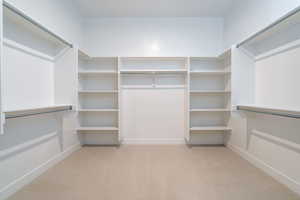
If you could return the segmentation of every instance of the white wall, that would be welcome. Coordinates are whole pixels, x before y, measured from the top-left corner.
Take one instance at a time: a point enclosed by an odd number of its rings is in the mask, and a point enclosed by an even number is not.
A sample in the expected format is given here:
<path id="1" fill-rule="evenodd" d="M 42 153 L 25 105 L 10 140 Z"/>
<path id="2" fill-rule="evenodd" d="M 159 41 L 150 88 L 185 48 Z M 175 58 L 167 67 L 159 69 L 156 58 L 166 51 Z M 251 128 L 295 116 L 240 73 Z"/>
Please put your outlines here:
<path id="1" fill-rule="evenodd" d="M 225 19 L 224 24 L 224 49 L 245 39 L 278 19 L 282 16 L 294 9 L 298 6 L 300 6 L 300 1 L 298 0 L 245 0 L 241 1 L 239 0 L 235 0 L 232 7 L 228 13 Z"/>
<path id="2" fill-rule="evenodd" d="M 84 39 L 85 48 L 89 50 L 90 54 L 94 56 L 215 56 L 220 53 L 222 45 L 223 20 L 218 18 L 148 18 L 142 19 L 126 18 L 124 19 L 116 18 L 106 19 L 87 19 L 83 21 Z"/>

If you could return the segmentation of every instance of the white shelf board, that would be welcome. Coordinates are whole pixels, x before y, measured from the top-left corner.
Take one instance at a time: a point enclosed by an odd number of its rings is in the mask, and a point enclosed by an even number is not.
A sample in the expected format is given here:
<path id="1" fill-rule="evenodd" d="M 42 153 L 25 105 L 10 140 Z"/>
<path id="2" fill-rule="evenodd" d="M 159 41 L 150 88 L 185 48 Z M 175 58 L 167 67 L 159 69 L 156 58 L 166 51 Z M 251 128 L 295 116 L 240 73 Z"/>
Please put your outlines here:
<path id="1" fill-rule="evenodd" d="M 190 131 L 199 131 L 197 132 L 202 131 L 229 131 L 233 130 L 229 127 L 225 126 L 212 126 L 204 127 L 206 126 L 203 126 L 199 127 L 194 127 L 190 128 Z"/>
<path id="2" fill-rule="evenodd" d="M 191 71 L 189 72 L 193 75 L 226 75 L 231 74 L 231 71 Z"/>
<path id="3" fill-rule="evenodd" d="M 77 128 L 77 131 L 116 131 L 120 130 L 116 127 L 81 127 Z"/>
<path id="4" fill-rule="evenodd" d="M 115 71 L 104 71 L 96 70 L 92 70 L 90 71 L 79 71 L 78 74 L 81 75 L 98 74 L 116 74 L 119 72 Z"/>
<path id="5" fill-rule="evenodd" d="M 209 94 L 213 94 L 211 95 L 216 94 L 230 94 L 231 92 L 232 91 L 220 90 L 190 90 L 190 93 L 193 94 L 202 94 L 204 95 Z"/>
<path id="6" fill-rule="evenodd" d="M 3 45 L 7 46 L 26 53 L 43 59 L 46 60 L 53 62 L 55 61 L 55 57 L 53 57 L 51 56 L 36 50 L 31 48 L 18 43 L 12 40 L 5 38 L 3 38 Z"/>
<path id="7" fill-rule="evenodd" d="M 117 112 L 120 110 L 116 109 L 79 109 L 78 112 Z"/>
<path id="8" fill-rule="evenodd" d="M 141 70 L 133 69 L 135 70 L 131 69 L 123 69 L 119 71 L 122 73 L 128 73 L 126 74 L 131 73 L 135 74 L 144 73 L 172 73 L 187 73 L 187 70 L 185 69 L 163 69 L 159 70 L 145 69 L 139 69 Z"/>
<path id="9" fill-rule="evenodd" d="M 163 89 L 183 89 L 187 87 L 184 85 L 155 85 L 154 88 Z"/>
<path id="10" fill-rule="evenodd" d="M 101 94 L 114 93 L 118 93 L 118 90 L 79 90 L 78 93 L 81 94 Z"/>
<path id="11" fill-rule="evenodd" d="M 190 109 L 190 112 L 231 112 L 231 110 L 229 109 Z"/>

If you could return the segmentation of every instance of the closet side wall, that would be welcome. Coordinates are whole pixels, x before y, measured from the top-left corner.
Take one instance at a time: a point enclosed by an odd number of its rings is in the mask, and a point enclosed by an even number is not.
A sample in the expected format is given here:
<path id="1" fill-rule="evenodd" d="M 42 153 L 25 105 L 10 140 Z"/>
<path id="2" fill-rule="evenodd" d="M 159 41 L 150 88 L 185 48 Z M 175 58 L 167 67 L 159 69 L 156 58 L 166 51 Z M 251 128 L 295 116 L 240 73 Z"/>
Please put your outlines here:
<path id="1" fill-rule="evenodd" d="M 280 181 L 285 184 L 290 188 L 300 194 L 300 174 L 298 169 L 300 166 L 300 154 L 299 150 L 300 144 L 299 129 L 300 131 L 299 119 L 290 118 L 261 114 L 253 114 L 245 112 L 234 111 L 230 122 L 233 130 L 229 136 L 227 146 L 237 152 L 242 156 Z M 249 104 L 263 105 L 272 107 L 287 108 L 299 110 L 299 77 L 299 60 L 300 52 L 299 48 L 296 48 L 255 62 L 253 58 L 248 56 L 243 50 L 237 48 L 234 60 L 233 74 L 241 73 L 249 79 L 248 84 L 245 84 L 237 79 L 233 78 L 233 105 L 242 104 L 242 105 Z M 240 42 L 248 36 L 258 31 L 285 14 L 300 5 L 299 1 L 279 1 L 275 4 L 268 0 L 262 1 L 249 1 L 237 2 L 225 22 L 225 47 Z M 246 91 L 252 91 L 250 96 Z"/>

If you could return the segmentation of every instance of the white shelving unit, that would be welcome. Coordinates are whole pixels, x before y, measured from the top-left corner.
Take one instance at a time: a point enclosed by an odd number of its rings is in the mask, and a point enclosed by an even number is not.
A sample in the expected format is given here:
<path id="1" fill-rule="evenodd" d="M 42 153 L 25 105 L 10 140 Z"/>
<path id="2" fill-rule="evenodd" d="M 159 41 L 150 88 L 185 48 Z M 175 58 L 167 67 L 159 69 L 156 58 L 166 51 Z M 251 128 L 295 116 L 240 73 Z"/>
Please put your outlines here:
<path id="1" fill-rule="evenodd" d="M 79 126 L 77 130 L 81 135 L 84 145 L 115 145 L 120 143 L 119 128 L 119 117 L 120 113 L 119 104 L 119 82 L 118 57 L 105 57 L 91 58 L 79 50 L 78 67 L 78 75 L 79 79 L 78 98 Z M 96 136 L 99 138 L 97 139 L 88 139 Z M 105 137 L 105 140 L 100 138 Z"/>
<path id="2" fill-rule="evenodd" d="M 191 57 L 189 63 L 189 86 L 188 90 L 189 92 L 188 96 L 189 101 L 188 132 L 186 139 L 189 144 L 194 145 L 219 145 L 224 143 L 224 133 L 232 130 L 228 126 L 228 121 L 230 116 L 231 110 L 231 52 L 227 51 L 222 55 L 218 57 L 202 58 L 204 57 Z"/>

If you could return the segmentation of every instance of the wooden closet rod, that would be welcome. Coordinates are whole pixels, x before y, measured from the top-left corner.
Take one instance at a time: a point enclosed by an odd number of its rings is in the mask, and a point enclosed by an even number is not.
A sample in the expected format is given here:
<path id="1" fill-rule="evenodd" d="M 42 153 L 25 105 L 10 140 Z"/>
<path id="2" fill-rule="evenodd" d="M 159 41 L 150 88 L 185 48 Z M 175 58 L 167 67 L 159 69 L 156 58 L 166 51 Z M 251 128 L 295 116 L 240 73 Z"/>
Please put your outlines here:
<path id="1" fill-rule="evenodd" d="M 5 7 L 16 14 L 23 18 L 32 24 L 36 26 L 47 33 L 54 37 L 63 43 L 71 48 L 73 48 L 73 45 L 62 38 L 45 27 L 39 23 L 35 21 L 35 20 L 28 16 L 24 13 L 7 2 L 5 1 L 3 1 L 3 6 Z"/>

